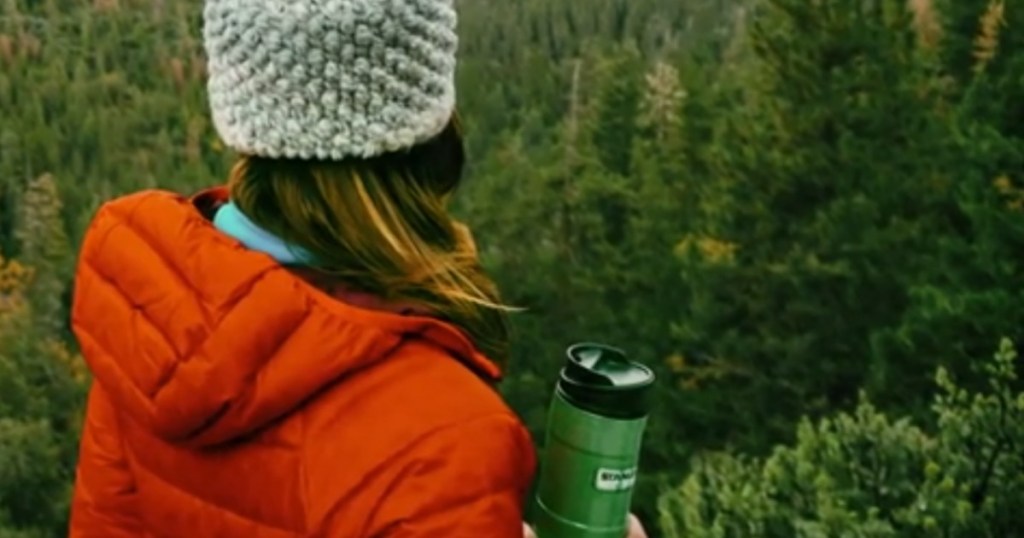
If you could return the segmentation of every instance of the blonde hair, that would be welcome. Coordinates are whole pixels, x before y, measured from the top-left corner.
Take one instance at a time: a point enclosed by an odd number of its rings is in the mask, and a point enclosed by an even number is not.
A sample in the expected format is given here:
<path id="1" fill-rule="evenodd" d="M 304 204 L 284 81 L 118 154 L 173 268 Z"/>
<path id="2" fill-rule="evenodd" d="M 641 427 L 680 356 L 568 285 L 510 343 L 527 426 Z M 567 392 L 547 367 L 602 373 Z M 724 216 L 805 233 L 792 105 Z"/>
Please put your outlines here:
<path id="1" fill-rule="evenodd" d="M 508 354 L 507 307 L 502 304 L 496 287 L 482 269 L 469 231 L 448 213 L 447 200 L 459 184 L 465 159 L 461 129 L 456 115 L 444 130 L 433 139 L 407 150 L 372 158 L 337 161 L 312 161 L 241 156 L 230 173 L 229 188 L 233 201 L 253 221 L 287 241 L 308 251 L 316 260 L 315 268 L 359 291 L 367 292 L 386 300 L 410 303 L 423 307 L 463 329 L 489 358 L 504 365 Z"/>

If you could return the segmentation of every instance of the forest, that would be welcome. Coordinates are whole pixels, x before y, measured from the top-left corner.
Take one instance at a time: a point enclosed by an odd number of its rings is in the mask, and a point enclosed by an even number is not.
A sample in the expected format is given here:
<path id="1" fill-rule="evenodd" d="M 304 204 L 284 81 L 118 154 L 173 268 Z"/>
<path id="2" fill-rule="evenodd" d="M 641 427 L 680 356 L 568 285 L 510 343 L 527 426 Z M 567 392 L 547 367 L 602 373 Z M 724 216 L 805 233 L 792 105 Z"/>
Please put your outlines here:
<path id="1" fill-rule="evenodd" d="M 656 538 L 1024 538 L 1024 395 L 1017 349 L 1024 341 L 1024 5 L 1019 0 L 460 0 L 459 108 L 467 128 L 471 165 L 456 203 L 506 301 L 526 310 L 513 316 L 514 354 L 502 392 L 542 444 L 545 414 L 567 345 L 596 340 L 617 346 L 656 370 L 659 382 L 644 444 L 634 507 Z M 188 192 L 223 181 L 234 156 L 217 139 L 206 107 L 200 0 L 1 0 L 0 5 L 0 538 L 46 538 L 64 535 L 88 374 L 67 323 L 76 247 L 96 208 L 111 197 L 148 187 Z"/>

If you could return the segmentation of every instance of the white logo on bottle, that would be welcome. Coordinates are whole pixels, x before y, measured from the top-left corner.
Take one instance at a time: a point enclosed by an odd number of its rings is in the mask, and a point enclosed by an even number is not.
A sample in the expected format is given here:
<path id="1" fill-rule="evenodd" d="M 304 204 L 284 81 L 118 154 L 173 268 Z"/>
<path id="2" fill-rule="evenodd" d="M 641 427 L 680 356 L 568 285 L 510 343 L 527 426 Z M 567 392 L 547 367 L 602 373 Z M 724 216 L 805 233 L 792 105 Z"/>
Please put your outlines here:
<path id="1" fill-rule="evenodd" d="M 595 486 L 597 490 L 608 492 L 617 492 L 631 490 L 635 484 L 637 468 L 620 469 L 599 468 L 595 477 Z"/>

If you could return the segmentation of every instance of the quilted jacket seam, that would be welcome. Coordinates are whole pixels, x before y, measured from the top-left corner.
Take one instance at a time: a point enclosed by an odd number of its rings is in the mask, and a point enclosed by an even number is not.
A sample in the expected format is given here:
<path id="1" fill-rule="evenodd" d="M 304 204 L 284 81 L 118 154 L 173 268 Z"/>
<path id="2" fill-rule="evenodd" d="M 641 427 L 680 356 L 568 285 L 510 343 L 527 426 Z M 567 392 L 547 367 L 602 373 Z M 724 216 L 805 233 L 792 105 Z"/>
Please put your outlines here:
<path id="1" fill-rule="evenodd" d="M 135 218 L 136 212 L 140 210 L 140 204 L 131 210 L 126 217 L 122 217 L 123 223 L 132 233 L 136 234 L 157 257 L 163 266 L 167 268 L 172 273 L 178 281 L 178 284 L 187 290 L 191 290 L 201 303 L 204 308 L 204 314 L 206 314 L 206 309 L 213 306 L 207 297 L 203 296 L 199 291 L 199 288 L 192 282 L 171 262 L 163 251 L 157 247 L 157 243 L 151 235 L 147 233 L 143 227 L 136 225 Z"/>
<path id="2" fill-rule="evenodd" d="M 133 312 L 137 312 L 145 321 L 160 337 L 165 345 L 173 354 L 177 355 L 174 345 L 169 337 L 152 318 L 151 319 L 144 309 L 136 306 L 116 285 L 110 278 L 105 275 L 90 261 L 86 260 L 83 265 L 84 269 L 91 272 L 96 278 L 109 287 L 112 292 L 121 300 L 125 302 Z M 167 372 L 162 374 L 152 395 L 146 394 L 150 398 L 154 398 L 160 390 L 173 376 L 181 359 L 176 356 Z M 111 350 L 90 330 L 86 328 L 92 324 L 79 320 L 76 324 L 80 329 L 88 333 L 105 354 L 111 354 Z"/>
<path id="3" fill-rule="evenodd" d="M 230 514 L 240 519 L 275 529 L 293 534 L 297 537 L 302 535 L 305 531 L 301 529 L 290 528 L 273 523 L 261 520 L 242 514 L 235 510 L 220 503 L 210 500 L 204 499 L 198 496 L 193 492 L 168 480 L 143 463 L 139 462 L 137 466 L 146 472 L 154 479 L 168 487 L 198 502 Z"/>
<path id="4" fill-rule="evenodd" d="M 158 258 L 163 266 L 173 274 L 184 291 L 202 303 L 201 310 L 204 314 L 207 334 L 177 356 L 169 370 L 162 378 L 155 391 L 149 397 L 155 399 L 173 376 L 180 364 L 191 361 L 199 350 L 219 328 L 223 318 L 231 314 L 258 283 L 274 268 L 270 267 L 253 275 L 233 293 L 229 299 L 218 306 L 211 301 L 171 263 L 160 249 L 155 247 L 152 238 L 133 223 L 131 219 L 142 204 L 144 198 L 131 209 L 129 219 L 110 212 L 113 222 L 101 237 L 97 245 L 101 248 L 105 244 L 109 235 L 118 227 L 123 227 L 131 233 L 137 235 Z M 146 321 L 161 337 L 170 350 L 175 350 L 172 339 L 149 317 L 144 308 L 137 307 L 124 293 L 111 278 L 98 269 L 92 259 L 85 259 L 85 265 L 135 311 L 140 313 Z M 286 337 L 274 350 L 266 355 L 267 360 L 271 359 L 291 337 Z M 208 314 L 211 307 L 222 312 L 215 324 Z M 293 330 L 304 322 L 308 314 L 300 317 Z"/>
<path id="5" fill-rule="evenodd" d="M 211 312 L 229 310 L 246 294 L 242 293 L 235 294 L 233 299 L 219 303 L 202 293 L 201 287 L 186 277 L 170 260 L 165 252 L 157 247 L 158 242 L 142 227 L 136 225 L 135 218 L 137 212 L 141 210 L 141 201 L 128 211 L 126 215 L 120 218 L 126 227 L 142 239 L 145 244 L 157 257 L 163 266 L 173 273 L 179 284 L 196 298 L 207 326 L 215 329 L 216 325 L 211 318 Z M 246 283 L 238 287 L 248 289 L 268 271 L 264 270 L 251 276 Z M 156 195 L 144 198 L 146 199 L 155 198 Z"/>
<path id="6" fill-rule="evenodd" d="M 190 295 L 197 298 L 199 302 L 209 303 L 198 291 L 167 259 L 154 245 L 151 239 L 128 219 L 118 214 L 112 209 L 107 208 L 106 212 L 113 221 L 98 239 L 93 251 L 104 248 L 110 236 L 118 227 L 122 227 L 142 240 L 145 244 L 158 258 L 163 266 L 169 269 L 178 281 L 177 285 L 181 286 L 186 292 L 191 291 Z M 163 338 L 165 344 L 178 355 L 172 340 L 146 313 L 144 309 L 137 306 L 131 300 L 119 287 L 114 280 L 99 269 L 92 257 L 87 257 L 82 260 L 83 265 L 90 270 L 120 296 L 131 309 L 140 313 L 151 327 Z M 171 377 L 178 364 L 182 359 L 191 355 L 194 349 L 189 349 L 178 356 L 167 379 Z M 129 213 L 132 217 L 142 204 L 148 197 L 143 197 L 132 207 Z M 209 304 L 203 304 L 200 309 L 206 317 Z M 207 327 L 211 325 L 210 320 L 206 319 Z M 195 346 L 201 346 L 202 341 Z"/>
<path id="7" fill-rule="evenodd" d="M 365 472 L 362 479 L 352 488 L 357 491 L 362 488 L 368 479 L 377 475 L 380 468 L 386 467 L 416 451 L 426 443 L 435 438 L 453 431 L 469 427 L 478 423 L 499 419 L 506 421 L 514 419 L 509 412 L 499 411 L 478 416 L 468 420 L 464 420 L 442 425 L 425 432 L 411 441 L 404 447 L 390 455 L 387 459 L 380 462 L 375 466 Z M 335 517 L 335 513 L 343 507 L 340 499 L 325 512 L 324 521 L 329 521 Z M 503 492 L 502 487 L 497 486 L 492 489 L 471 493 L 476 495 L 489 496 Z M 400 479 L 389 486 L 384 494 L 385 498 L 398 485 Z"/>
<path id="8" fill-rule="evenodd" d="M 515 417 L 506 411 L 499 411 L 480 415 L 474 418 L 453 423 L 441 426 L 432 430 L 425 435 L 420 437 L 412 445 L 419 446 L 444 435 L 461 430 L 470 428 L 478 424 L 494 421 L 504 423 L 512 430 L 516 425 Z M 505 487 L 515 485 L 514 483 L 506 484 L 496 484 L 492 489 L 486 489 L 474 493 L 477 495 L 491 495 L 503 491 Z M 456 433 L 452 437 L 462 437 Z"/>
<path id="9" fill-rule="evenodd" d="M 257 379 L 263 371 L 264 366 L 273 360 L 278 353 L 293 339 L 296 332 L 303 324 L 307 323 L 309 316 L 309 311 L 305 310 L 301 315 L 297 316 L 295 323 L 291 324 L 285 329 L 281 331 L 283 338 L 274 345 L 273 349 L 263 354 L 258 366 L 254 370 L 251 375 Z M 202 437 L 209 428 L 231 410 L 231 404 L 225 403 L 204 422 L 185 435 L 186 438 L 198 437 Z M 250 433 L 263 429 L 266 425 L 262 425 L 252 429 Z M 286 411 L 282 416 L 286 416 L 290 413 Z M 158 392 L 164 388 L 165 387 L 159 387 Z"/>
<path id="10" fill-rule="evenodd" d="M 310 497 L 309 460 L 307 451 L 309 444 L 306 440 L 308 431 L 307 412 L 305 408 L 298 412 L 298 420 L 300 431 L 300 441 L 297 451 L 299 456 L 300 478 L 300 500 L 303 512 L 302 520 L 305 526 L 304 533 L 308 534 L 310 528 L 314 525 L 310 520 Z"/>

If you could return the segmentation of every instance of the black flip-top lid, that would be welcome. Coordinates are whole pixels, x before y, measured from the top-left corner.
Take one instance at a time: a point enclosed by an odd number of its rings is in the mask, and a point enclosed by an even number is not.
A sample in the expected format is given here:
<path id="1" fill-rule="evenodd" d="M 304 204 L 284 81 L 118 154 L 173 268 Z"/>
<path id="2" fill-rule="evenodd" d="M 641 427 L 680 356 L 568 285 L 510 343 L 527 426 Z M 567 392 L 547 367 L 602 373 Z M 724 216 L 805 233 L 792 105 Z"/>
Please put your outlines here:
<path id="1" fill-rule="evenodd" d="M 649 393 L 655 379 L 653 371 L 645 365 L 629 360 L 622 350 L 601 344 L 581 343 L 569 347 L 567 351 L 568 360 L 561 372 L 558 390 L 569 402 L 586 411 L 610 418 L 631 419 L 646 416 L 649 411 Z"/>

